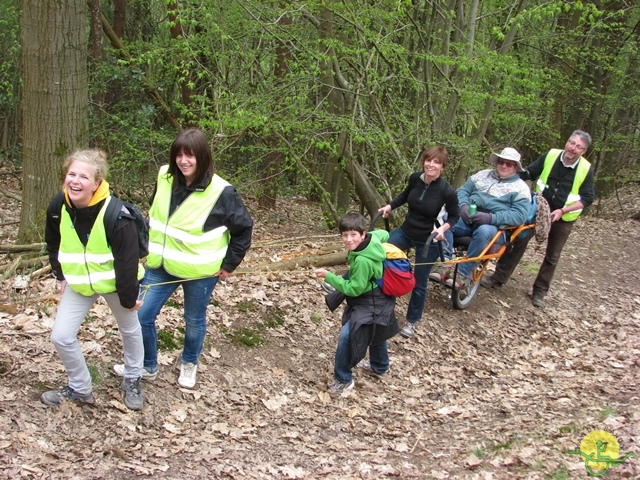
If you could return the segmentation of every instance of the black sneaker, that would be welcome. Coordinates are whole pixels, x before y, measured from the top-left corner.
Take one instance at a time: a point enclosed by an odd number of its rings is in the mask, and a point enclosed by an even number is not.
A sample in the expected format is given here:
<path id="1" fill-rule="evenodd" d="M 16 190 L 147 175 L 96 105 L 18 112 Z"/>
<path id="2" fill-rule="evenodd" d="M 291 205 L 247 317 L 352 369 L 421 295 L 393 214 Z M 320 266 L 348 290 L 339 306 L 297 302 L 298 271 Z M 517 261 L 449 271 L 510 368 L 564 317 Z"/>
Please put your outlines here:
<path id="1" fill-rule="evenodd" d="M 124 402 L 127 407 L 132 410 L 142 410 L 144 403 L 144 399 L 142 394 L 140 382 L 141 382 L 141 378 L 134 379 L 132 378 L 125 378 L 122 383 L 121 387 L 125 394 L 124 398 Z"/>
<path id="2" fill-rule="evenodd" d="M 544 296 L 540 294 L 536 293 L 535 292 L 532 296 L 532 304 L 537 308 L 544 308 Z"/>
<path id="3" fill-rule="evenodd" d="M 60 399 L 76 401 L 83 403 L 93 403 L 92 393 L 84 394 L 80 394 L 67 385 L 58 390 L 53 390 L 45 392 L 41 395 L 41 401 L 48 406 L 59 406 L 62 400 Z"/>

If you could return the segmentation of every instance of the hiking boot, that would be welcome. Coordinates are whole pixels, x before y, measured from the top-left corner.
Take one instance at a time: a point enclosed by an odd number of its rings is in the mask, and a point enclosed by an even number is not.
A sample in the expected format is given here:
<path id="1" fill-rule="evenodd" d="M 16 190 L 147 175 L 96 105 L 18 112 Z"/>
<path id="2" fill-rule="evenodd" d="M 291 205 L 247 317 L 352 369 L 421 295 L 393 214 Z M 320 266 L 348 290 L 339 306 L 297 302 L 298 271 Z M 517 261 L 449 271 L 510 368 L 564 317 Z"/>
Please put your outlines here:
<path id="1" fill-rule="evenodd" d="M 186 388 L 193 388 L 196 383 L 197 365 L 192 363 L 185 364 L 180 364 L 180 374 L 178 379 L 178 383 L 181 387 Z"/>
<path id="2" fill-rule="evenodd" d="M 411 323 L 413 322 L 406 321 L 404 326 L 403 327 L 400 332 L 400 335 L 404 337 L 405 338 L 412 338 L 415 334 L 417 328 L 416 323 Z"/>
<path id="3" fill-rule="evenodd" d="M 494 276 L 483 276 L 481 280 L 481 286 L 489 289 L 496 288 L 501 288 L 504 284 L 499 282 L 492 277 Z"/>
<path id="4" fill-rule="evenodd" d="M 45 392 L 41 395 L 41 402 L 48 406 L 59 406 L 62 399 L 76 401 L 83 403 L 93 403 L 93 398 L 92 393 L 84 394 L 80 394 L 67 385 L 58 390 L 53 390 Z"/>
<path id="5" fill-rule="evenodd" d="M 389 369 L 388 369 L 384 372 L 379 374 L 373 371 L 371 367 L 370 362 L 366 361 L 363 360 L 356 365 L 363 370 L 363 372 L 374 378 L 380 380 L 382 379 L 389 374 Z"/>
<path id="6" fill-rule="evenodd" d="M 451 272 L 452 268 L 445 266 L 441 263 L 437 263 L 432 269 L 429 275 L 429 280 L 434 281 L 440 283 L 444 283 L 451 276 Z"/>
<path id="7" fill-rule="evenodd" d="M 532 296 L 532 305 L 538 308 L 543 308 L 544 306 L 544 297 L 543 295 L 538 293 L 534 293 Z"/>
<path id="8" fill-rule="evenodd" d="M 348 383 L 342 383 L 338 381 L 335 377 L 328 385 L 328 389 L 327 390 L 330 396 L 334 398 L 342 398 L 345 392 L 353 390 L 355 386 L 355 382 L 352 380 Z"/>
<path id="9" fill-rule="evenodd" d="M 144 403 L 144 399 L 142 394 L 140 382 L 141 382 L 141 378 L 134 379 L 132 378 L 125 378 L 121 385 L 122 390 L 125 392 L 124 401 L 125 404 L 129 409 L 139 411 L 137 410 L 142 410 Z"/>
<path id="10" fill-rule="evenodd" d="M 153 373 L 148 372 L 147 370 L 143 368 L 142 373 L 142 380 L 148 381 L 150 382 L 155 380 L 158 374 L 158 371 L 157 371 Z M 122 364 L 116 364 L 113 368 L 115 373 L 119 376 L 123 377 L 124 375 L 124 365 Z"/>
<path id="11" fill-rule="evenodd" d="M 330 294 L 335 292 L 336 291 L 335 287 L 332 286 L 326 282 L 322 282 L 321 287 L 326 293 Z"/>

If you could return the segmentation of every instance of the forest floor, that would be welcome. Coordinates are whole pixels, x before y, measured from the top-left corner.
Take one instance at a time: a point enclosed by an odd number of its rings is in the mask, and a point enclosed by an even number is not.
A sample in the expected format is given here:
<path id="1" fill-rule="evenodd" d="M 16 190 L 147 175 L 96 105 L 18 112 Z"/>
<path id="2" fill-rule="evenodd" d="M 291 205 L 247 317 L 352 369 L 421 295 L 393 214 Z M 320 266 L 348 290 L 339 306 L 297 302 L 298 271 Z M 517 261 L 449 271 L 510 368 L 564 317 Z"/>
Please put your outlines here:
<path id="1" fill-rule="evenodd" d="M 254 244 L 243 265 L 250 273 L 235 275 L 215 288 L 208 314 L 209 327 L 195 390 L 179 389 L 174 362 L 180 351 L 182 290 L 171 299 L 157 320 L 161 333 L 160 375 L 154 383 L 143 383 L 146 405 L 140 413 L 126 409 L 112 365 L 122 362 L 121 341 L 106 304 L 96 302 L 78 334 L 94 379 L 94 406 L 65 403 L 57 408 L 46 407 L 38 400 L 43 391 L 64 385 L 67 377 L 49 338 L 59 296 L 52 276 L 4 278 L 0 291 L 0 478 L 36 479 L 223 478 L 302 479 L 308 478 L 533 479 L 588 478 L 583 459 L 572 453 L 593 430 L 609 431 L 618 442 L 620 458 L 629 451 L 640 454 L 640 222 L 629 217 L 640 210 L 637 185 L 619 192 L 619 197 L 599 202 L 599 219 L 589 215 L 578 222 L 566 247 L 544 309 L 533 308 L 528 294 L 543 253 L 532 244 L 509 285 L 499 290 L 481 289 L 468 310 L 451 310 L 447 288 L 430 284 L 427 306 L 416 337 L 409 340 L 397 336 L 390 341 L 391 374 L 380 382 L 356 371 L 356 389 L 345 398 L 335 401 L 326 394 L 326 383 L 331 377 L 341 311 L 329 313 L 311 267 L 276 273 L 261 273 L 257 264 L 322 253 L 340 245 L 338 234 L 323 228 L 319 207 L 299 200 L 282 200 L 275 214 L 260 211 L 247 202 L 255 219 Z M 640 478 L 640 457 L 612 466 L 604 478 Z M 0 195 L 0 224 L 18 221 L 19 201 Z M 3 227 L 0 244 L 12 244 L 18 225 Z M 398 301 L 398 318 L 403 322 L 407 299 Z M 0 266 L 14 259 L 4 254 Z M 345 266 L 330 267 L 344 272 Z"/>

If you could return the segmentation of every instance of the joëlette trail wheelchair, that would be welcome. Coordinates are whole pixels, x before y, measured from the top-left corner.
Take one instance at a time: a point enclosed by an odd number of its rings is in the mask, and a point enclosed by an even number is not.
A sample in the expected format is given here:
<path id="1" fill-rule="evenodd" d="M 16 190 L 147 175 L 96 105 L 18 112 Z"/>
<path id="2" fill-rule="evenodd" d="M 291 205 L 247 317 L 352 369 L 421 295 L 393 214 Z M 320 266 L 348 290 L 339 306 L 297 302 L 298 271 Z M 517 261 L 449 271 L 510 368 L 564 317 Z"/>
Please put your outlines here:
<path id="1" fill-rule="evenodd" d="M 499 259 L 507 250 L 512 242 L 520 235 L 531 235 L 536 223 L 529 223 L 515 227 L 508 227 L 497 232 L 482 252 L 476 257 L 467 257 L 465 253 L 471 241 L 471 236 L 455 237 L 453 247 L 456 254 L 455 259 L 445 261 L 442 242 L 438 242 L 441 262 L 447 267 L 453 267 L 452 285 L 442 284 L 445 288 L 451 289 L 451 303 L 454 308 L 462 310 L 469 306 L 477 293 L 482 278 L 485 273 L 490 262 L 495 259 Z M 476 268 L 474 268 L 467 284 L 458 289 L 458 265 L 467 262 L 478 262 Z M 372 230 L 381 216 L 381 212 L 377 212 L 372 219 L 369 230 Z M 425 249 L 434 241 L 436 234 L 431 234 L 425 243 Z M 504 233 L 507 237 L 507 241 L 504 245 L 495 243 Z M 385 227 L 389 232 L 389 220 L 385 217 Z"/>

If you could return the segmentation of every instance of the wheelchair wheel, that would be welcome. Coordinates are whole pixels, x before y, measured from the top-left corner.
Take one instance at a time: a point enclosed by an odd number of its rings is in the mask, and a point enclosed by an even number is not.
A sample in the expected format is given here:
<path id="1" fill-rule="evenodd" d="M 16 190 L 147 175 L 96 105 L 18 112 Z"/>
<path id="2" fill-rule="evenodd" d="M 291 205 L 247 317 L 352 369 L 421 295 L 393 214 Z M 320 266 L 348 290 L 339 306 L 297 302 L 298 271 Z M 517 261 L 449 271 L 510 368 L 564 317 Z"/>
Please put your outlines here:
<path id="1" fill-rule="evenodd" d="M 452 288 L 452 302 L 453 306 L 457 309 L 462 310 L 466 309 L 470 304 L 474 298 L 477 292 L 480 285 L 481 276 L 475 282 L 471 281 L 467 288 L 460 290 L 456 288 Z"/>

